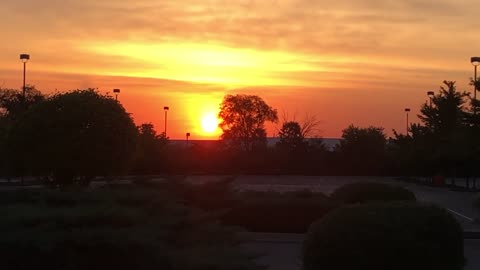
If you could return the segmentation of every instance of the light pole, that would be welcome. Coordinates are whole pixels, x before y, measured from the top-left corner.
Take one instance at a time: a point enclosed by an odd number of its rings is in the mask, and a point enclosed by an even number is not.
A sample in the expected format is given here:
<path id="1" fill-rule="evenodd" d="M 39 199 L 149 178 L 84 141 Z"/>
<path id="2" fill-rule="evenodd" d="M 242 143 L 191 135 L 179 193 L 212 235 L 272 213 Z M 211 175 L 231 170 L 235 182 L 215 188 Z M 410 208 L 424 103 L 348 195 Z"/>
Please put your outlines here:
<path id="1" fill-rule="evenodd" d="M 168 106 L 164 106 L 165 116 L 165 128 L 164 126 L 165 139 L 167 136 L 167 113 L 169 109 L 169 107 Z"/>
<path id="2" fill-rule="evenodd" d="M 432 100 L 434 96 L 435 92 L 434 94 L 434 91 L 428 91 L 427 94 L 429 97 L 429 105 L 431 109 L 432 106 Z"/>
<path id="3" fill-rule="evenodd" d="M 22 89 L 23 100 L 25 103 L 26 99 L 26 64 L 30 58 L 30 55 L 28 54 L 20 54 L 20 59 L 23 63 L 23 91 Z"/>
<path id="4" fill-rule="evenodd" d="M 189 138 L 191 134 L 188 132 L 186 134 L 186 146 L 188 147 Z"/>
<path id="5" fill-rule="evenodd" d="M 118 100 L 118 94 L 120 93 L 120 89 L 113 89 L 114 94 L 115 92 L 115 98 L 117 102 Z"/>
<path id="6" fill-rule="evenodd" d="M 409 116 L 410 108 L 405 108 L 405 110 L 404 110 L 406 113 L 406 134 L 408 137 L 409 123 Z"/>
<path id="7" fill-rule="evenodd" d="M 477 84 L 477 67 L 480 63 L 480 57 L 471 57 L 471 62 L 474 67 L 474 105 L 473 107 L 474 111 L 474 115 L 476 115 L 477 99 L 476 100 Z"/>

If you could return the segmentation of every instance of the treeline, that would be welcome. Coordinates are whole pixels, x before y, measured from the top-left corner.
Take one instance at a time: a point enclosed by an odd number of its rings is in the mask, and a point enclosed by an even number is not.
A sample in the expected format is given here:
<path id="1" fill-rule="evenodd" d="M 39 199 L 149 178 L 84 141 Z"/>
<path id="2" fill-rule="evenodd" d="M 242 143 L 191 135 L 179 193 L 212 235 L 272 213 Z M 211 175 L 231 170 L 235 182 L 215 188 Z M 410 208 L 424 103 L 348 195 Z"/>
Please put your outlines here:
<path id="1" fill-rule="evenodd" d="M 312 127 L 312 121 L 305 123 L 284 120 L 278 135 L 280 140 L 274 147 L 267 147 L 264 125 L 265 121 L 278 121 L 277 112 L 257 96 L 236 95 L 226 97 L 221 106 L 220 116 L 224 120 L 220 125 L 224 131 L 220 142 L 214 145 L 209 144 L 171 145 L 164 137 L 156 139 L 152 126 L 148 125 L 150 132 L 143 132 L 144 138 L 148 138 L 148 145 L 154 145 L 157 140 L 156 153 L 144 155 L 149 161 L 143 164 L 152 164 L 149 168 L 144 167 L 137 173 L 235 173 L 258 174 L 304 174 L 327 175 L 365 175 L 422 176 L 431 177 L 438 175 L 456 177 L 474 177 L 478 175 L 477 166 L 480 161 L 480 143 L 476 141 L 480 134 L 479 104 L 468 93 L 458 91 L 454 81 L 444 81 L 438 92 L 427 102 L 421 106 L 419 117 L 422 123 L 409 125 L 409 134 L 400 134 L 394 131 L 394 137 L 387 137 L 382 127 L 359 127 L 351 125 L 343 130 L 339 145 L 332 149 L 326 147 L 321 138 L 315 139 L 307 139 L 308 135 L 305 130 Z M 152 150 L 151 146 L 144 148 Z"/>
<path id="2" fill-rule="evenodd" d="M 135 127 L 131 117 L 120 104 L 111 97 L 99 94 L 92 89 L 72 91 L 68 93 L 45 96 L 32 87 L 28 87 L 26 98 L 22 96 L 20 91 L 0 89 L 0 171 L 2 176 L 41 176 L 48 180 L 55 179 L 87 182 L 95 176 L 131 174 L 141 175 L 160 174 L 291 174 L 333 175 L 450 176 L 474 177 L 478 175 L 477 165 L 480 161 L 480 147 L 477 141 L 480 134 L 480 105 L 467 93 L 456 90 L 455 82 L 445 80 L 443 85 L 430 101 L 421 106 L 419 117 L 422 123 L 409 125 L 409 134 L 398 134 L 395 130 L 393 137 L 388 138 L 382 127 L 359 127 L 351 125 L 343 130 L 340 142 L 334 149 L 327 148 L 321 138 L 311 139 L 314 130 L 318 124 L 313 118 L 302 122 L 284 119 L 278 132 L 279 142 L 274 146 L 267 146 L 265 125 L 267 121 L 278 122 L 278 112 L 259 97 L 251 95 L 227 95 L 220 105 L 222 136 L 218 142 L 174 144 L 163 134 L 157 134 L 153 125 L 148 123 Z"/>

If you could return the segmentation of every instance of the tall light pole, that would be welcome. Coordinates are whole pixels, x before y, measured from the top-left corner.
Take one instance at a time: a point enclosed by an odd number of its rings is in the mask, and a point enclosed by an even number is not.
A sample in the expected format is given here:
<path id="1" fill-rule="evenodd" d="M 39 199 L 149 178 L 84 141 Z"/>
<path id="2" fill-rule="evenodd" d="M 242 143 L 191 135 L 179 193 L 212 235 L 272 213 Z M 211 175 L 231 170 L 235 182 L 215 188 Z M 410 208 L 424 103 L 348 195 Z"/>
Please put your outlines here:
<path id="1" fill-rule="evenodd" d="M 480 57 L 471 57 L 471 62 L 474 67 L 474 105 L 473 107 L 474 111 L 474 115 L 476 115 L 477 99 L 476 100 L 477 84 L 477 67 L 480 63 Z"/>
<path id="2" fill-rule="evenodd" d="M 432 106 L 432 101 L 435 93 L 433 92 L 435 91 L 428 91 L 427 94 L 429 97 L 429 105 L 431 109 Z"/>
<path id="3" fill-rule="evenodd" d="M 120 93 L 120 89 L 113 89 L 114 94 L 115 92 L 115 98 L 117 102 L 118 100 L 118 94 Z"/>
<path id="4" fill-rule="evenodd" d="M 406 113 L 406 134 L 408 137 L 409 127 L 409 116 L 410 108 L 405 108 L 405 110 L 404 110 Z"/>
<path id="5" fill-rule="evenodd" d="M 164 106 L 165 116 L 165 128 L 164 126 L 165 139 L 167 136 L 167 113 L 169 109 L 169 107 L 168 106 Z"/>
<path id="6" fill-rule="evenodd" d="M 26 64 L 30 58 L 30 55 L 28 54 L 20 54 L 20 59 L 23 63 L 23 91 L 22 89 L 23 100 L 25 103 L 26 99 Z"/>

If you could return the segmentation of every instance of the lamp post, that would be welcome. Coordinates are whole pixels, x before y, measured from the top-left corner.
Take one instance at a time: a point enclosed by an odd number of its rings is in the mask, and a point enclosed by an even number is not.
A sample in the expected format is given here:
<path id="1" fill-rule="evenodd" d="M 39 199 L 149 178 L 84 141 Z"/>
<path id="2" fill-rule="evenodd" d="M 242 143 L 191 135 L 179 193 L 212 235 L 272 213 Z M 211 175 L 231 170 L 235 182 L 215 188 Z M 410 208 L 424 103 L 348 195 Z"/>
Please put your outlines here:
<path id="1" fill-rule="evenodd" d="M 118 100 L 118 94 L 120 93 L 120 89 L 113 89 L 113 93 L 115 93 L 115 98 L 117 102 Z"/>
<path id="2" fill-rule="evenodd" d="M 429 97 L 429 106 L 432 107 L 432 100 L 434 96 L 435 92 L 434 94 L 434 91 L 428 91 L 427 94 Z"/>
<path id="3" fill-rule="evenodd" d="M 476 100 L 477 84 L 477 67 L 480 63 L 480 57 L 471 57 L 471 63 L 474 67 L 474 104 L 473 108 L 474 112 L 474 115 L 476 115 L 477 99 Z"/>
<path id="4" fill-rule="evenodd" d="M 22 89 L 23 100 L 25 103 L 26 99 L 26 64 L 29 60 L 30 59 L 30 55 L 28 54 L 20 54 L 20 59 L 23 63 L 23 91 Z"/>
<path id="5" fill-rule="evenodd" d="M 167 113 L 169 109 L 169 107 L 168 106 L 164 106 L 165 116 L 165 124 L 164 122 L 165 128 L 164 126 L 165 139 L 167 136 Z"/>
<path id="6" fill-rule="evenodd" d="M 410 108 L 405 108 L 405 110 L 404 110 L 406 113 L 406 133 L 408 137 L 409 123 L 409 116 Z"/>
<path id="7" fill-rule="evenodd" d="M 186 134 L 186 146 L 188 147 L 189 138 L 191 134 L 188 132 Z"/>

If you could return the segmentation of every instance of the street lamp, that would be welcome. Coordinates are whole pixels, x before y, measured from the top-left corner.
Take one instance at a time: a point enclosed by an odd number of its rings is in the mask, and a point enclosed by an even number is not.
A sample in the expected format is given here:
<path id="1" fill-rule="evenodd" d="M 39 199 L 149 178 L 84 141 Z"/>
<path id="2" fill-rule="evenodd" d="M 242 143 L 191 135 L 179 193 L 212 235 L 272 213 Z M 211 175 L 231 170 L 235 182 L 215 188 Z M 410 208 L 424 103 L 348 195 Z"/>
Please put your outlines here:
<path id="1" fill-rule="evenodd" d="M 409 123 L 409 112 L 411 111 L 410 108 L 405 108 L 405 110 L 404 110 L 406 113 L 406 133 L 408 137 Z"/>
<path id="2" fill-rule="evenodd" d="M 30 55 L 28 54 L 20 54 L 20 59 L 23 63 L 23 92 L 22 90 L 23 97 L 24 103 L 26 99 L 26 64 L 30 58 Z"/>
<path id="3" fill-rule="evenodd" d="M 113 89 L 114 94 L 115 92 L 115 98 L 117 102 L 118 100 L 118 94 L 120 93 L 120 89 Z"/>
<path id="4" fill-rule="evenodd" d="M 477 84 L 477 67 L 480 63 L 480 57 L 471 57 L 471 62 L 474 67 L 474 104 L 473 108 L 474 110 L 474 114 L 476 114 L 476 109 L 477 103 L 476 105 L 477 98 L 476 100 Z"/>
<path id="5" fill-rule="evenodd" d="M 169 107 L 168 106 L 164 106 L 165 116 L 165 125 L 164 129 L 165 137 L 167 137 L 167 113 L 169 109 Z"/>
<path id="6" fill-rule="evenodd" d="M 188 146 L 189 138 L 191 134 L 188 132 L 186 134 L 186 144 L 188 148 Z"/>
<path id="7" fill-rule="evenodd" d="M 430 104 L 429 102 L 430 107 L 432 107 L 432 100 L 434 96 L 435 92 L 434 94 L 434 91 L 428 91 L 427 94 L 429 96 L 429 100 Z"/>

